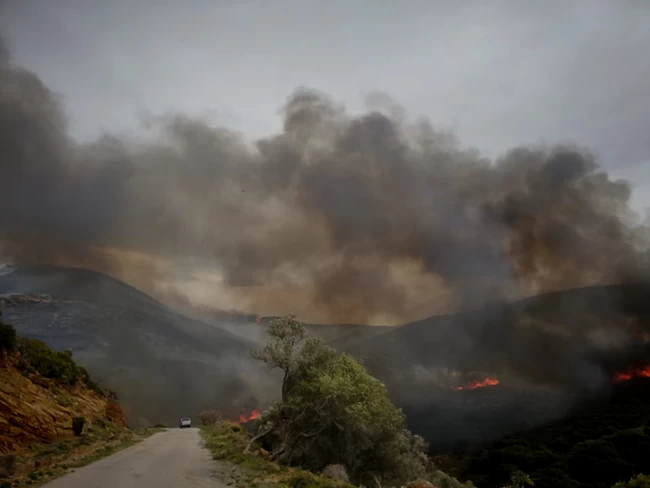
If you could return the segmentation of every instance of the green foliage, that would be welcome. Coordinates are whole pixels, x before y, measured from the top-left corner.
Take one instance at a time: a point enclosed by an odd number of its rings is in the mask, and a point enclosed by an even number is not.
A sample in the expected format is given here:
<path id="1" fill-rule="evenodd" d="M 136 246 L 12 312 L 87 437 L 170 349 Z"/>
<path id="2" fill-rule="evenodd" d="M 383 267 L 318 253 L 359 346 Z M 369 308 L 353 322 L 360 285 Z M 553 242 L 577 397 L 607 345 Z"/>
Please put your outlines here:
<path id="1" fill-rule="evenodd" d="M 522 471 L 516 471 L 511 474 L 509 484 L 504 488 L 525 488 L 529 486 L 534 486 L 535 484 L 531 479 L 528 474 Z"/>
<path id="2" fill-rule="evenodd" d="M 262 415 L 259 423 L 261 431 L 271 430 L 272 456 L 284 463 L 299 465 L 319 472 L 329 464 L 344 464 L 353 481 L 370 484 L 379 479 L 386 483 L 398 483 L 417 478 L 424 474 L 426 463 L 423 440 L 406 430 L 404 415 L 389 400 L 385 386 L 367 373 L 364 367 L 349 355 L 337 353 L 317 339 L 305 339 L 304 327 L 291 316 L 273 321 L 269 327 L 270 340 L 262 351 L 254 354 L 255 357 L 283 371 L 282 400 Z"/>
<path id="3" fill-rule="evenodd" d="M 72 422 L 72 428 L 75 436 L 81 436 L 85 423 L 85 419 L 86 418 L 77 416 L 78 417 L 73 417 Z"/>
<path id="4" fill-rule="evenodd" d="M 4 351 L 10 352 L 14 350 L 16 345 L 16 332 L 13 326 L 3 323 L 0 319 L 0 354 Z"/>
<path id="5" fill-rule="evenodd" d="M 639 474 L 626 482 L 620 481 L 614 484 L 612 488 L 650 488 L 650 476 L 642 474 Z"/>
<path id="6" fill-rule="evenodd" d="M 87 377 L 87 373 L 76 365 L 70 355 L 63 352 L 53 351 L 42 341 L 20 337 L 18 340 L 18 347 L 22 359 L 37 372 L 43 377 L 53 379 L 63 384 L 72 385 L 76 384 L 81 378 Z"/>

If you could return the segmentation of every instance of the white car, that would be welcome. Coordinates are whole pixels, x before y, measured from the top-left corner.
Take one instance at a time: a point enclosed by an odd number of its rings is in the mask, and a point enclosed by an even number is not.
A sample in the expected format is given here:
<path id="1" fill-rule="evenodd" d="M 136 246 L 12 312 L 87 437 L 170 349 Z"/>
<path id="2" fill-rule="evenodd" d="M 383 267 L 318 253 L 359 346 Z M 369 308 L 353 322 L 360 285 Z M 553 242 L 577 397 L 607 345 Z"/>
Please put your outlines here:
<path id="1" fill-rule="evenodd" d="M 179 422 L 179 428 L 190 428 L 192 427 L 192 423 L 190 418 L 188 417 L 183 417 L 185 418 L 181 418 Z"/>

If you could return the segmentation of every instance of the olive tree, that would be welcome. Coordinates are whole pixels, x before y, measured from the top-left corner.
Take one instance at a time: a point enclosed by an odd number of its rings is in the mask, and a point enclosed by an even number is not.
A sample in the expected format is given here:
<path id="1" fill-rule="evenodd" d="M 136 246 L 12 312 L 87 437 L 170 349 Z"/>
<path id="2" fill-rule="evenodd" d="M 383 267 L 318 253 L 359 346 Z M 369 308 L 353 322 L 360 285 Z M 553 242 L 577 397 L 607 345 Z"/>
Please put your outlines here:
<path id="1" fill-rule="evenodd" d="M 291 315 L 274 321 L 268 327 L 269 339 L 265 347 L 252 355 L 274 368 L 284 371 L 281 400 L 264 413 L 259 422 L 259 432 L 253 441 L 263 439 L 271 449 L 271 457 L 287 464 L 297 464 L 317 472 L 330 464 L 343 464 L 354 482 L 371 482 L 376 479 L 385 482 L 399 482 L 417 478 L 424 473 L 426 462 L 424 441 L 406 430 L 404 414 L 390 402 L 385 386 L 378 380 L 369 375 L 363 366 L 349 355 L 338 353 L 318 339 L 306 338 L 304 326 Z"/>

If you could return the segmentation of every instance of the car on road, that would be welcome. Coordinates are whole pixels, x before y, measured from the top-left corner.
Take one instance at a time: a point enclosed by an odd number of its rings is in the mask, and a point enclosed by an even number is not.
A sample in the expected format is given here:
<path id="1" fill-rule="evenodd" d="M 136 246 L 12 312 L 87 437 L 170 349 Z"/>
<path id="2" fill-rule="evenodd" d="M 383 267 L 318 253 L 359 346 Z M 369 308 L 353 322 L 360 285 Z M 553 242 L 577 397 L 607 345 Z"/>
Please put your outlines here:
<path id="1" fill-rule="evenodd" d="M 192 424 L 191 419 L 192 418 L 186 417 L 179 419 L 179 428 L 191 428 Z"/>

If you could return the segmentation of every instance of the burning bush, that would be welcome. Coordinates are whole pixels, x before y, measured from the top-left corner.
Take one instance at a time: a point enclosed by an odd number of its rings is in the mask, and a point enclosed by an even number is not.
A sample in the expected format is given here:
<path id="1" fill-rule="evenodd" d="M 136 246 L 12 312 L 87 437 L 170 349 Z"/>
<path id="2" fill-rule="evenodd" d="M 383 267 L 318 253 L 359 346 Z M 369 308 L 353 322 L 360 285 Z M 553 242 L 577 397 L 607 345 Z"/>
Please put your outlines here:
<path id="1" fill-rule="evenodd" d="M 253 440 L 264 440 L 271 453 L 271 458 L 287 464 L 299 465 L 319 473 L 329 464 L 343 464 L 354 481 L 369 484 L 377 481 L 398 483 L 424 476 L 427 461 L 424 452 L 424 441 L 406 430 L 404 415 L 390 402 L 384 385 L 367 373 L 363 366 L 349 355 L 337 353 L 317 339 L 305 339 L 305 328 L 291 316 L 272 321 L 269 327 L 270 339 L 263 350 L 253 354 L 273 368 L 283 369 L 282 400 L 261 415 L 259 422 L 259 433 Z"/>

